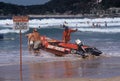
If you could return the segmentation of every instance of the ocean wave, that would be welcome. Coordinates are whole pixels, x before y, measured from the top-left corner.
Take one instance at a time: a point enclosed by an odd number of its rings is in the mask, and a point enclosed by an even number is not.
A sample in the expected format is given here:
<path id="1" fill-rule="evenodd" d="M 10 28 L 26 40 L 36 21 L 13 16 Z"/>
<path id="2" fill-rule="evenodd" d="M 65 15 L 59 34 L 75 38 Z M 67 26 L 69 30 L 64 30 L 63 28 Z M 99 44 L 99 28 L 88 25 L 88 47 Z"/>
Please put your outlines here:
<path id="1" fill-rule="evenodd" d="M 89 29 L 85 28 L 87 29 L 83 28 L 78 28 L 79 31 L 86 32 L 93 32 L 106 33 L 120 33 L 120 27 L 119 29 L 117 28 L 109 28 L 111 29 L 107 28 L 109 29 L 105 28 L 87 28 Z"/>
<path id="2" fill-rule="evenodd" d="M 19 30 L 7 29 L 1 29 L 0 32 L 0 34 L 13 33 L 18 33 L 21 32 Z M 21 31 L 23 33 L 24 33 L 28 30 L 23 30 L 25 31 Z"/>
<path id="3" fill-rule="evenodd" d="M 119 29 L 120 23 L 120 18 L 97 18 L 91 19 L 87 18 L 81 19 L 73 18 L 75 19 L 68 19 L 62 18 L 64 19 L 59 19 L 51 18 L 47 19 L 43 18 L 45 19 L 33 19 L 29 20 L 29 28 L 40 28 L 59 27 L 59 28 L 62 27 L 62 26 L 65 21 L 67 22 L 69 27 L 73 28 L 77 28 L 79 31 L 83 31 L 84 33 L 84 31 L 95 32 L 101 32 L 110 33 L 108 32 L 113 33 L 119 33 L 120 31 L 120 27 Z M 0 32 L 5 33 L 19 33 L 19 31 L 15 31 L 11 29 L 3 29 L 6 28 L 13 28 L 14 24 L 13 26 L 13 20 L 11 19 L 3 19 L 5 20 L 0 20 Z M 23 33 L 26 31 L 22 31 Z M 116 27 L 118 28 L 115 28 Z"/>

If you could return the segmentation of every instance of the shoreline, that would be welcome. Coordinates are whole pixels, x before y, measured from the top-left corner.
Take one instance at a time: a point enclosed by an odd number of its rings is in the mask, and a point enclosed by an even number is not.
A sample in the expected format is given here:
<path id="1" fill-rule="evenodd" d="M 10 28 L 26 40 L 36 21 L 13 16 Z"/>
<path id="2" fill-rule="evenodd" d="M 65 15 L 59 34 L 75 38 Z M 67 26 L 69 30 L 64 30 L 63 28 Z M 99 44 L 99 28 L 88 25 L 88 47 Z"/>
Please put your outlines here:
<path id="1" fill-rule="evenodd" d="M 118 68 L 120 65 L 119 60 L 120 57 L 102 57 L 94 59 L 89 60 L 89 59 L 80 61 L 80 59 L 76 60 L 72 60 L 72 58 L 70 62 L 70 60 L 61 61 L 63 60 L 58 61 L 58 58 L 56 59 L 57 61 L 47 62 L 49 61 L 45 62 L 45 59 L 45 58 L 43 59 L 44 62 L 41 62 L 43 61 L 38 59 L 42 59 L 43 58 L 35 57 L 34 58 L 30 60 L 30 57 L 29 60 L 31 61 L 26 61 L 30 63 L 27 63 L 23 62 L 23 80 L 26 81 L 119 81 L 120 79 L 119 74 L 117 75 L 113 73 L 114 74 L 110 74 L 110 73 L 118 71 L 114 69 Z M 19 72 L 20 74 L 19 68 L 19 64 L 16 65 L 0 66 L 0 81 L 5 81 L 10 80 L 15 81 L 19 81 Z M 105 75 L 107 77 L 91 77 L 91 75 L 96 76 L 103 76 Z M 90 70 L 88 70 L 89 68 L 94 69 L 91 74 Z M 106 72 L 101 72 L 102 70 Z M 106 70 L 107 68 L 108 70 L 108 71 Z M 62 59 L 64 60 L 63 57 Z M 107 71 L 107 76 L 106 74 Z M 113 75 L 115 76 L 110 76 Z M 117 70 L 119 71 L 119 69 Z M 89 76 L 90 74 L 90 78 Z M 37 60 L 39 61 L 36 61 Z M 117 62 L 119 63 L 116 63 Z M 114 66 L 115 65 L 117 66 Z M 85 76 L 86 75 L 88 76 Z M 109 78 L 108 76 L 109 75 Z"/>
<path id="2" fill-rule="evenodd" d="M 32 18 L 107 18 L 105 17 L 109 18 L 120 17 L 120 16 L 112 15 L 97 15 L 91 14 L 87 14 L 81 15 L 83 14 L 70 15 L 65 15 L 67 14 L 63 15 L 51 15 L 53 14 L 47 15 L 36 15 L 32 14 L 34 15 L 24 15 L 29 17 Z M 5 16 L 0 16 L 0 18 L 12 18 L 14 16 L 10 16 L 9 15 Z"/>

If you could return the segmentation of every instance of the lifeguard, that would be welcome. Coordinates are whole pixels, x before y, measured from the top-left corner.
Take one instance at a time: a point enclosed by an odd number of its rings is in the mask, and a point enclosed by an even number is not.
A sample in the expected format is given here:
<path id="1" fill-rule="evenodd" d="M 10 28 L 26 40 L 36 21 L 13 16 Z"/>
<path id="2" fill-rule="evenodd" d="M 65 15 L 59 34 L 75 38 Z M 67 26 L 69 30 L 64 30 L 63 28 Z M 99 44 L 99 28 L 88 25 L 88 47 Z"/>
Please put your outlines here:
<path id="1" fill-rule="evenodd" d="M 70 39 L 70 35 L 72 32 L 76 32 L 78 30 L 76 29 L 77 30 L 70 29 L 67 27 L 65 27 L 65 29 L 63 33 L 63 39 L 62 37 L 63 42 L 68 43 L 69 42 L 71 38 Z"/>

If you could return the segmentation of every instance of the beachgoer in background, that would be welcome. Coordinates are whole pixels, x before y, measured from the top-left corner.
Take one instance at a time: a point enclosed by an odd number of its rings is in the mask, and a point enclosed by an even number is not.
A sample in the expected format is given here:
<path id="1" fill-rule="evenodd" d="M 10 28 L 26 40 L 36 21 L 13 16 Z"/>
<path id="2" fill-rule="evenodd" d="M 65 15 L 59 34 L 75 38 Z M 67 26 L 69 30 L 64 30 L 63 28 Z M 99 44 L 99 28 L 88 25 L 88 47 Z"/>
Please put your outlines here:
<path id="1" fill-rule="evenodd" d="M 78 30 L 76 29 L 77 30 L 70 29 L 67 27 L 65 27 L 65 29 L 63 33 L 63 42 L 68 43 L 70 40 L 70 35 L 72 32 L 76 32 Z"/>
<path id="2" fill-rule="evenodd" d="M 92 26 L 94 29 L 95 27 L 95 23 L 93 21 Z"/>
<path id="3" fill-rule="evenodd" d="M 105 27 L 107 27 L 107 22 L 105 20 Z"/>
<path id="4" fill-rule="evenodd" d="M 63 28 L 68 27 L 68 23 L 65 21 L 63 24 Z"/>

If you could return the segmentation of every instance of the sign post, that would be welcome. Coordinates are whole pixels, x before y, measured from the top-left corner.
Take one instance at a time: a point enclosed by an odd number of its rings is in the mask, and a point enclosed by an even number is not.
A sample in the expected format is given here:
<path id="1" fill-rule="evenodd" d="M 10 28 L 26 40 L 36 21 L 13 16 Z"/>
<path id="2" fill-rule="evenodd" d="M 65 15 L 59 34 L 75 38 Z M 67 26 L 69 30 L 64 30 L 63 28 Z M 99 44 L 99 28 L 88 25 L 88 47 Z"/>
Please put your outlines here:
<path id="1" fill-rule="evenodd" d="M 13 29 L 15 30 L 19 30 L 20 32 L 19 31 L 20 39 L 20 80 L 23 81 L 22 72 L 22 35 L 21 31 L 24 30 L 28 30 L 29 29 L 28 26 L 28 21 L 29 21 L 27 16 L 14 16 L 13 19 L 14 26 Z"/>

